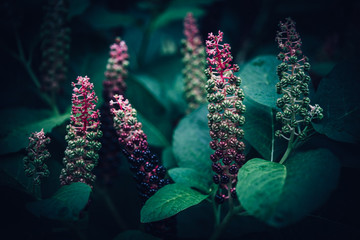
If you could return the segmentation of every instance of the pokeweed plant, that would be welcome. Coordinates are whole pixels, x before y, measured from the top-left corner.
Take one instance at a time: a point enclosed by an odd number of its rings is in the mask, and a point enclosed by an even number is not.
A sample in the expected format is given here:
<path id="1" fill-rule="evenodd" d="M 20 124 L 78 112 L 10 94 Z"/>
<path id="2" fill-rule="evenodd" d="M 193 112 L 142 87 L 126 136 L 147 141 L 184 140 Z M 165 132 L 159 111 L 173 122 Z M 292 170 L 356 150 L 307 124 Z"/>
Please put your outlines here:
<path id="1" fill-rule="evenodd" d="M 283 227 L 298 221 L 323 203 L 336 184 L 338 173 L 337 158 L 327 149 L 306 145 L 312 133 L 312 123 L 324 117 L 320 105 L 310 105 L 310 78 L 307 72 L 310 68 L 309 61 L 303 54 L 300 48 L 302 44 L 294 23 L 290 18 L 281 24 L 276 40 L 282 52 L 277 56 L 281 62 L 276 69 L 259 71 L 262 78 L 273 73 L 280 79 L 276 85 L 264 79 L 258 89 L 281 94 L 280 98 L 264 107 L 251 92 L 252 78 L 243 74 L 249 68 L 273 65 L 276 60 L 262 57 L 240 68 L 233 61 L 230 45 L 223 42 L 223 34 L 220 30 L 218 35 L 210 34 L 203 47 L 193 16 L 189 13 L 185 20 L 186 47 L 184 48 L 185 72 L 184 80 L 191 109 L 182 120 L 172 123 L 175 127 L 171 146 L 164 144 L 150 149 L 150 135 L 146 134 L 145 124 L 125 96 L 128 61 L 127 47 L 124 41 L 117 38 L 111 48 L 103 85 L 104 106 L 101 111 L 105 117 L 101 119 L 95 105 L 97 100 L 88 77 L 79 77 L 77 83 L 73 83 L 72 113 L 67 128 L 64 167 L 60 174 L 61 188 L 49 198 L 28 204 L 28 209 L 36 215 L 57 220 L 75 222 L 83 219 L 91 192 L 102 196 L 101 186 L 95 184 L 94 172 L 99 157 L 98 152 L 104 139 L 100 126 L 112 116 L 107 123 L 115 128 L 117 136 L 108 136 L 112 142 L 117 141 L 116 154 L 109 157 L 118 160 L 120 151 L 127 158 L 141 201 L 141 220 L 146 232 L 165 239 L 175 239 L 177 233 L 176 228 L 183 230 L 184 218 L 192 221 L 192 205 L 205 210 L 201 214 L 207 227 L 212 226 L 214 232 L 202 231 L 201 238 L 208 237 L 212 239 L 231 237 L 224 235 L 231 223 L 246 215 L 253 216 L 273 227 Z M 30 181 L 38 183 L 41 178 L 49 173 L 43 161 L 50 154 L 36 142 L 48 143 L 42 132 L 32 134 L 24 163 L 26 174 L 31 175 Z M 287 147 L 280 157 L 267 158 L 256 145 L 278 136 L 269 152 L 279 148 L 280 143 L 286 142 Z M 36 127 L 43 125 L 48 133 L 59 119 L 58 112 L 57 117 L 49 122 L 40 122 Z M 265 119 L 278 120 L 280 128 L 273 132 L 274 122 L 263 124 Z M 144 91 L 139 88 L 131 99 L 141 98 Z M 249 141 L 254 132 L 261 136 L 257 141 Z M 123 199 L 130 195 L 114 188 Z M 189 233 L 182 233 L 179 238 L 194 237 Z M 148 89 L 155 91 L 157 84 L 149 84 Z M 166 87 L 155 93 L 161 98 Z M 52 67 L 44 67 L 45 73 L 52 73 Z M 146 62 L 140 57 L 138 66 L 144 66 Z M 210 214 L 214 215 L 214 223 L 208 223 Z M 57 44 L 68 50 L 67 39 L 64 44 Z M 119 176 L 110 175 L 107 180 L 112 181 Z M 49 52 L 44 51 L 43 58 L 50 57 Z M 207 56 L 208 69 L 205 65 L 205 52 Z M 166 63 L 155 62 L 163 68 Z M 59 68 L 62 72 L 66 74 L 66 68 Z M 202 98 L 207 91 L 206 101 Z M 117 212 L 113 205 L 111 211 Z M 106 155 L 111 150 L 104 150 Z M 130 87 L 135 83 L 128 82 Z M 120 227 L 121 231 L 128 228 Z M 277 112 L 274 118 L 272 112 Z"/>

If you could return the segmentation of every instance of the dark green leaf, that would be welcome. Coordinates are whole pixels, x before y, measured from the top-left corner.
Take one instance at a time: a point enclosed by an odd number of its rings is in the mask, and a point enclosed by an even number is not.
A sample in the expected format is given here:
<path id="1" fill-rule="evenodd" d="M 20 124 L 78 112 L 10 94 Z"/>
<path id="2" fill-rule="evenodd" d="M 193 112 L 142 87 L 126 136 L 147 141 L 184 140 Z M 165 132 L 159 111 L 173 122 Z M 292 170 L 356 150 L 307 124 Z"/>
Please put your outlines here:
<path id="1" fill-rule="evenodd" d="M 177 161 L 178 167 L 188 168 L 192 168 L 203 173 L 210 178 L 212 174 L 210 156 L 213 152 L 209 145 L 211 139 L 209 134 L 209 130 L 207 122 L 207 117 L 208 110 L 205 104 L 198 109 L 194 111 L 181 120 L 178 125 L 174 133 L 173 138 L 173 152 Z"/>
<path id="2" fill-rule="evenodd" d="M 160 240 L 160 239 L 151 235 L 138 230 L 129 230 L 125 231 L 116 236 L 113 240 Z"/>
<path id="3" fill-rule="evenodd" d="M 253 101 L 251 98 L 245 97 L 244 103 L 247 109 L 244 115 L 246 120 L 243 128 L 245 132 L 245 140 L 251 144 L 265 159 L 275 161 L 280 155 L 286 146 L 286 142 L 275 138 L 276 122 L 274 114 L 275 110 L 271 109 L 271 108 Z"/>
<path id="4" fill-rule="evenodd" d="M 279 203 L 279 199 L 285 182 L 286 174 L 286 169 L 284 165 L 257 158 L 248 161 L 240 170 L 238 174 L 238 183 L 236 189 L 239 200 L 248 213 L 263 220 L 269 219 L 273 214 L 276 207 Z"/>
<path id="5" fill-rule="evenodd" d="M 324 118 L 318 123 L 313 125 L 316 130 L 334 140 L 353 143 L 360 143 L 360 107 L 359 109 L 360 96 L 359 92 L 360 86 L 360 81 L 356 80 L 358 77 L 358 70 L 359 62 L 352 62 L 348 61 L 339 64 L 335 66 L 328 76 L 321 80 L 320 84 L 317 91 L 315 100 L 312 104 L 317 103 L 324 109 Z"/>
<path id="6" fill-rule="evenodd" d="M 94 4 L 88 9 L 82 18 L 82 19 L 87 21 L 90 25 L 96 29 L 106 29 L 118 27 L 123 26 L 128 26 L 132 25 L 136 22 L 136 18 L 132 15 L 118 12 L 110 11 L 102 4 Z"/>
<path id="7" fill-rule="evenodd" d="M 69 185 L 62 186 L 51 198 L 30 203 L 27 204 L 27 209 L 35 215 L 39 217 L 41 216 L 47 218 L 57 220 L 70 221 L 74 221 L 78 219 L 80 212 L 84 209 L 88 202 L 91 190 L 90 186 L 84 183 L 76 182 Z"/>
<path id="8" fill-rule="evenodd" d="M 70 114 L 68 113 L 58 116 L 51 116 L 44 118 L 48 114 L 45 110 L 16 109 L 22 113 L 18 116 L 22 120 L 13 119 L 14 123 L 7 121 L 7 124 L 1 124 L 2 132 L 0 142 L 0 155 L 15 152 L 21 149 L 26 147 L 28 144 L 28 138 L 32 132 L 43 130 L 44 128 L 44 132 L 47 133 L 51 131 L 54 127 L 59 125 L 69 118 Z M 29 118 L 29 122 L 24 121 Z M 39 116 L 39 119 L 33 116 Z M 14 124 L 19 123 L 19 126 Z"/>
<path id="9" fill-rule="evenodd" d="M 90 1 L 88 0 L 70 0 L 69 3 L 69 10 L 68 17 L 69 19 L 75 16 L 82 14 L 90 5 Z"/>
<path id="10" fill-rule="evenodd" d="M 172 147 L 170 146 L 171 147 L 166 147 L 162 152 L 162 157 L 161 157 L 164 167 L 168 169 L 168 170 L 173 168 L 177 167 L 177 165 L 176 160 L 173 154 Z"/>
<path id="11" fill-rule="evenodd" d="M 211 190 L 211 182 L 212 184 L 211 178 L 208 178 L 208 176 L 204 175 L 200 172 L 192 168 L 175 168 L 168 170 L 168 173 L 175 183 L 179 183 L 188 186 L 198 189 L 205 193 L 209 193 Z"/>
<path id="12" fill-rule="evenodd" d="M 239 74 L 242 80 L 242 87 L 244 90 L 246 98 L 250 98 L 256 102 L 271 108 L 276 108 L 276 101 L 279 96 L 276 92 L 275 84 L 278 82 L 278 78 L 276 74 L 277 65 L 281 62 L 275 58 L 277 57 L 273 55 L 264 55 L 255 58 L 241 68 Z"/>
<path id="13" fill-rule="evenodd" d="M 25 175 L 23 157 L 24 159 L 25 155 L 18 153 L 13 153 L 2 157 L 0 164 L 0 185 L 5 185 L 21 191 L 23 191 L 33 196 L 39 200 L 41 196 L 40 185 L 33 185 L 33 179 Z"/>
<path id="14" fill-rule="evenodd" d="M 324 203 L 328 196 L 335 188 L 338 180 L 339 172 L 339 164 L 336 156 L 326 149 L 319 149 L 303 152 L 299 152 L 289 158 L 285 163 L 286 170 L 280 164 L 258 160 L 252 160 L 247 163 L 240 169 L 238 177 L 239 181 L 237 187 L 238 196 L 240 201 L 248 212 L 258 218 L 275 227 L 283 227 L 298 221 Z"/>
<path id="15" fill-rule="evenodd" d="M 195 190 L 194 190 L 187 186 L 180 184 L 175 183 L 167 185 L 157 191 L 152 197 L 147 200 L 145 204 L 141 210 L 141 222 L 144 223 L 157 221 L 165 219 L 170 217 L 190 207 L 198 204 L 209 196 L 202 194 Z"/>
<path id="16" fill-rule="evenodd" d="M 203 15 L 205 12 L 201 9 L 197 7 L 185 7 L 173 6 L 175 7 L 170 7 L 157 17 L 155 21 L 153 22 L 151 30 L 153 31 L 166 25 L 172 22 L 173 21 L 183 21 L 183 20 L 188 12 L 192 12 L 195 17 L 199 17 Z"/>
<path id="17" fill-rule="evenodd" d="M 138 112 L 137 113 L 138 121 L 142 123 L 142 129 L 147 136 L 147 139 L 150 145 L 158 147 L 163 147 L 170 146 L 170 144 L 166 138 L 156 126 L 151 123 L 151 122 L 144 118 L 145 117 Z"/>

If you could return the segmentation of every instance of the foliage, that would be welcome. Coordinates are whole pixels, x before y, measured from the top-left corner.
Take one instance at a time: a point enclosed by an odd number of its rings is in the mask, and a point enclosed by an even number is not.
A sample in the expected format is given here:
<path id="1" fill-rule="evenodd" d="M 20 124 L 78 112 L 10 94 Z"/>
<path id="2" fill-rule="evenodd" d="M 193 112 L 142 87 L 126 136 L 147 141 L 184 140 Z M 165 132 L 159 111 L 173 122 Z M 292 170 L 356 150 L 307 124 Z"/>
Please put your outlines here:
<path id="1" fill-rule="evenodd" d="M 277 58 L 273 31 L 278 20 L 292 3 L 274 3 L 275 11 L 270 11 L 271 7 L 263 3 L 263 11 L 269 11 L 268 29 L 261 25 L 265 15 L 254 16 L 254 20 L 244 21 L 248 16 L 238 14 L 239 9 L 233 7 L 234 2 L 195 0 L 163 0 L 123 2 L 107 1 L 69 0 L 67 21 L 71 31 L 70 52 L 66 79 L 88 75 L 94 84 L 94 90 L 99 97 L 98 107 L 105 101 L 103 87 L 108 56 L 108 48 L 116 35 L 126 42 L 129 52 L 129 75 L 125 80 L 127 89 L 124 95 L 137 111 L 137 117 L 151 150 L 158 156 L 157 161 L 167 169 L 165 177 L 173 182 L 146 196 L 144 205 L 136 193 L 144 187 L 132 178 L 134 167 L 122 153 L 112 156 L 116 165 L 107 166 L 117 172 L 106 185 L 97 179 L 91 189 L 87 184 L 76 182 L 61 187 L 59 177 L 67 144 L 65 137 L 71 109 L 71 81 L 60 82 L 62 91 L 54 93 L 41 90 L 40 72 L 42 50 L 39 41 L 42 13 L 40 1 L 27 2 L 20 6 L 16 3 L 5 3 L 9 15 L 3 16 L 4 29 L 4 38 L 1 42 L 4 53 L 4 73 L 0 97 L 0 183 L 3 199 L 4 218 L 8 219 L 4 226 L 12 232 L 13 238 L 31 236 L 43 238 L 94 239 L 158 239 L 146 230 L 167 219 L 177 219 L 178 238 L 261 239 L 265 237 L 289 239 L 301 231 L 299 238 L 312 239 L 311 230 L 334 229 L 325 233 L 329 236 L 334 232 L 345 238 L 352 234 L 357 234 L 355 217 L 358 203 L 354 188 L 359 164 L 357 150 L 360 143 L 359 121 L 360 116 L 357 74 L 359 61 L 329 50 L 335 44 L 319 27 L 319 33 L 306 36 L 306 25 L 323 26 L 296 15 L 300 33 L 305 32 L 302 44 L 314 70 L 310 69 L 309 99 L 323 108 L 323 120 L 309 124 L 309 134 L 280 162 L 287 148 L 287 141 L 275 137 L 276 130 L 281 128 L 281 123 L 276 121 L 277 101 L 276 85 L 279 81 L 276 69 L 280 62 Z M 187 114 L 180 40 L 184 38 L 182 21 L 189 11 L 199 23 L 199 35 L 204 40 L 208 31 L 224 30 L 224 39 L 232 45 L 233 62 L 240 66 L 240 71 L 233 75 L 241 80 L 244 96 L 243 103 L 246 107 L 244 130 L 245 155 L 247 162 L 240 169 L 234 183 L 232 202 L 219 205 L 214 201 L 221 185 L 213 184 L 211 137 L 209 132 L 207 103 Z M 47 160 L 50 176 L 37 185 L 25 175 L 23 159 L 30 134 L 42 130 L 51 140 L 49 147 L 51 157 Z M 305 4 L 303 8 L 295 7 L 298 13 L 310 13 L 316 9 Z M 100 176 L 101 168 L 96 167 L 93 174 Z M 143 169 L 137 169 L 147 175 L 153 175 Z M 357 52 L 344 47 L 348 54 Z M 34 22 L 24 21 L 34 17 Z M 272 15 L 279 11 L 281 16 Z"/>

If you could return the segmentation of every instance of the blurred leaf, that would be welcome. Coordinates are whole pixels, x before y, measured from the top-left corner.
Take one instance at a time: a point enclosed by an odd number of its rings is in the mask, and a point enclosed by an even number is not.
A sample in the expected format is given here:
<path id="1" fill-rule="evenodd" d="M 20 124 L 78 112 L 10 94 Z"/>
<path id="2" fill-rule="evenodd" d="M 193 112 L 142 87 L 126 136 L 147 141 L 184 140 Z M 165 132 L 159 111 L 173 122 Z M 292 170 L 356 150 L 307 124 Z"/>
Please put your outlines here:
<path id="1" fill-rule="evenodd" d="M 159 147 L 163 147 L 170 146 L 170 144 L 166 138 L 155 125 L 154 125 L 149 121 L 144 118 L 138 111 L 137 113 L 138 121 L 142 123 L 142 129 L 147 136 L 148 143 L 153 146 Z"/>
<path id="2" fill-rule="evenodd" d="M 160 239 L 151 235 L 138 230 L 128 230 L 121 233 L 114 238 L 112 239 L 115 240 L 160 240 Z"/>
<path id="3" fill-rule="evenodd" d="M 68 18 L 70 19 L 75 16 L 80 15 L 90 6 L 90 1 L 88 0 L 70 0 L 69 3 L 69 9 Z"/>
<path id="4" fill-rule="evenodd" d="M 360 86 L 360 82 L 358 79 L 358 70 L 359 62 L 352 61 L 346 61 L 335 66 L 328 76 L 321 80 L 320 84 L 316 93 L 315 103 L 319 104 L 324 109 L 324 118 L 318 123 L 313 125 L 315 130 L 325 135 L 334 140 L 352 143 L 360 143 L 360 110 L 359 106 L 360 98 L 359 92 Z"/>
<path id="5" fill-rule="evenodd" d="M 162 152 L 162 158 L 161 156 L 162 162 L 164 167 L 169 170 L 170 169 L 177 167 L 176 159 L 175 158 L 173 154 L 172 147 L 170 146 L 168 147 L 166 147 Z"/>
<path id="6" fill-rule="evenodd" d="M 129 26 L 133 25 L 136 21 L 136 19 L 133 15 L 117 12 L 113 12 L 108 9 L 102 4 L 93 4 L 84 14 L 81 18 L 90 24 L 90 25 L 96 29 L 107 29 L 119 27 Z"/>
<path id="7" fill-rule="evenodd" d="M 257 159 L 248 162 L 240 169 L 238 177 L 239 181 L 237 187 L 237 192 L 240 200 L 246 210 L 254 216 L 264 221 L 268 224 L 275 227 L 283 227 L 298 221 L 313 211 L 326 201 L 331 192 L 336 188 L 339 175 L 340 166 L 337 157 L 326 149 L 317 149 L 304 152 L 299 152 L 291 156 L 285 163 L 285 169 L 279 164 Z"/>
<path id="8" fill-rule="evenodd" d="M 5 123 L 1 123 L 0 155 L 15 152 L 21 149 L 26 147 L 28 144 L 28 138 L 30 134 L 36 131 L 43 129 L 45 133 L 51 132 L 53 128 L 59 125 L 69 118 L 70 114 L 68 113 L 55 117 L 48 112 L 43 110 L 27 109 L 14 109 L 13 111 L 5 110 L 4 114 L 8 114 L 3 116 L 14 116 L 13 122 L 7 120 Z M 12 112 L 15 114 L 10 114 L 8 113 Z M 29 122 L 25 121 L 29 119 Z"/>
<path id="9" fill-rule="evenodd" d="M 201 174 L 203 173 L 192 168 L 174 168 L 169 170 L 168 171 L 169 176 L 173 179 L 175 183 L 179 183 L 184 185 L 198 189 L 205 193 L 209 193 L 211 191 L 211 187 L 212 183 L 211 178 L 208 178 L 208 176 Z"/>
<path id="10" fill-rule="evenodd" d="M 170 7 L 166 9 L 163 13 L 160 14 L 152 24 L 151 28 L 151 32 L 166 25 L 172 22 L 173 21 L 183 21 L 188 12 L 192 12 L 195 18 L 197 18 L 203 15 L 204 15 L 205 11 L 197 7 L 189 7 L 173 6 L 175 7 Z"/>
<path id="11" fill-rule="evenodd" d="M 208 111 L 206 105 L 204 105 L 199 108 L 188 115 L 180 121 L 177 127 L 174 132 L 173 139 L 173 152 L 176 159 L 179 167 L 188 168 L 192 168 L 203 173 L 210 179 L 212 175 L 211 164 L 210 156 L 213 152 L 209 145 L 211 139 L 209 134 L 209 130 L 207 120 L 207 115 Z"/>
<path id="12" fill-rule="evenodd" d="M 279 81 L 276 72 L 277 66 L 281 62 L 275 58 L 277 57 L 273 55 L 264 55 L 255 58 L 241 68 L 239 74 L 242 80 L 242 87 L 244 90 L 246 98 L 250 98 L 256 102 L 271 108 L 276 108 L 276 101 L 279 96 L 276 92 L 275 84 Z"/>
<path id="13" fill-rule="evenodd" d="M 195 190 L 194 190 L 187 186 L 180 184 L 175 183 L 167 185 L 158 190 L 154 195 L 147 200 L 145 204 L 141 210 L 141 222 L 144 223 L 158 221 L 173 216 L 178 213 L 190 207 L 198 204 L 209 196 L 202 194 Z"/>
<path id="14" fill-rule="evenodd" d="M 30 203 L 27 204 L 27 209 L 35 215 L 39 217 L 41 216 L 47 218 L 56 220 L 69 221 L 75 221 L 79 219 L 79 214 L 85 207 L 88 203 L 91 190 L 91 187 L 84 183 L 76 182 L 69 185 L 65 185 L 60 188 L 51 198 Z"/>
<path id="15" fill-rule="evenodd" d="M 249 97 L 245 96 L 244 103 L 246 106 L 246 111 L 244 115 L 246 120 L 246 121 L 243 127 L 245 134 L 244 138 L 248 142 L 261 154 L 264 159 L 275 161 L 283 152 L 286 147 L 286 142 L 280 139 L 275 139 L 276 122 L 274 114 L 274 110 L 264 105 L 258 103 L 254 101 Z"/>
<path id="16" fill-rule="evenodd" d="M 33 196 L 39 200 L 41 196 L 40 187 L 38 186 L 34 186 L 32 178 L 25 175 L 23 157 L 24 159 L 25 155 L 18 152 L 3 156 L 0 162 L 0 185 L 6 185 L 18 190 L 23 191 Z"/>

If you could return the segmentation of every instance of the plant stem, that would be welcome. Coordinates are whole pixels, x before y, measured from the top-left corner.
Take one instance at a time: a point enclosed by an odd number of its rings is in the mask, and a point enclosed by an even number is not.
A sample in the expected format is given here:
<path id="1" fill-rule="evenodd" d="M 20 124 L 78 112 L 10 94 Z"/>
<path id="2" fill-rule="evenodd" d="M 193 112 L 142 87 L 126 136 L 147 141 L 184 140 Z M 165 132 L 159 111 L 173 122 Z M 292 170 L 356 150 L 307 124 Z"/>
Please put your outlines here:
<path id="1" fill-rule="evenodd" d="M 279 163 L 282 164 L 283 164 L 290 154 L 293 148 L 293 144 L 295 133 L 294 135 L 294 130 L 293 130 L 290 137 L 286 151 L 281 159 Z"/>

